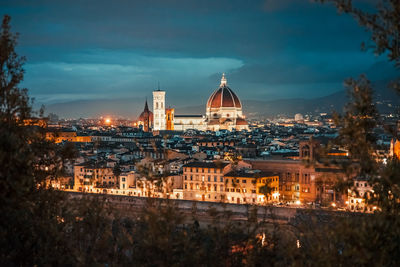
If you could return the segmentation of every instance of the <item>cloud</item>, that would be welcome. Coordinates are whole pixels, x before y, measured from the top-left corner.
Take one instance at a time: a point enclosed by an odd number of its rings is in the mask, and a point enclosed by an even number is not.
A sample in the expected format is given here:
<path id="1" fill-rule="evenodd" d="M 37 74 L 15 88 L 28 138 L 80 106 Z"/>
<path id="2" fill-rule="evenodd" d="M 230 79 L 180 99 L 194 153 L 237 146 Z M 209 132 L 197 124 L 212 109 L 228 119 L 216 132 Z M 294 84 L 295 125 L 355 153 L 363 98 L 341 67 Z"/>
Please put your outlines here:
<path id="1" fill-rule="evenodd" d="M 49 62 L 31 63 L 26 65 L 26 75 L 24 85 L 41 101 L 52 101 L 57 97 L 64 101 L 68 100 L 111 97 L 136 96 L 142 96 L 149 95 L 156 87 L 158 82 L 167 87 L 171 95 L 182 96 L 182 91 L 192 88 L 196 91 L 205 85 L 201 82 L 205 80 L 212 74 L 221 71 L 228 71 L 233 68 L 240 68 L 243 64 L 240 60 L 227 58 L 174 58 L 145 56 L 133 53 L 116 53 L 111 51 L 97 50 L 86 54 L 76 54 L 70 56 L 70 61 L 75 61 L 75 58 L 80 58 L 82 62 L 69 62 Z M 121 64 L 117 64 L 119 58 L 124 58 Z"/>
<path id="2" fill-rule="evenodd" d="M 371 68 L 370 72 L 384 75 L 382 68 L 373 64 L 383 59 L 359 51 L 360 43 L 369 37 L 349 15 L 339 16 L 334 6 L 318 4 L 308 0 L 263 0 L 247 1 L 231 0 L 211 1 L 156 0 L 142 1 L 122 0 L 114 3 L 107 0 L 64 1 L 44 0 L 33 1 L 23 0 L 5 0 L 0 3 L 2 11 L 12 16 L 12 28 L 21 33 L 18 52 L 28 58 L 27 70 L 24 84 L 37 99 L 44 102 L 64 101 L 77 99 L 149 96 L 159 81 L 162 87 L 167 90 L 170 103 L 181 105 L 203 103 L 218 84 L 222 72 L 228 73 L 228 79 L 234 90 L 244 99 L 279 98 L 290 96 L 309 97 L 342 89 L 342 79 L 352 76 L 357 76 Z"/>

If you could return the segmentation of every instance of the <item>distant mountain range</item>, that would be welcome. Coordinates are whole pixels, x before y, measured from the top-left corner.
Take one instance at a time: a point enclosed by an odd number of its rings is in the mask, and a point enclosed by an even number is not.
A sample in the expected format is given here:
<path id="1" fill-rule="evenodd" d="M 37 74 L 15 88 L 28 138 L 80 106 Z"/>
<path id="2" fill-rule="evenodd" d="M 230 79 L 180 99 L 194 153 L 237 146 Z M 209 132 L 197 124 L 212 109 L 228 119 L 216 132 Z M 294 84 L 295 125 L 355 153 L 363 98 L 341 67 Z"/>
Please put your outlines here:
<path id="1" fill-rule="evenodd" d="M 305 114 L 310 113 L 314 114 L 324 112 L 330 113 L 334 111 L 340 112 L 348 101 L 347 94 L 345 91 L 340 91 L 328 96 L 308 99 L 302 99 L 298 98 L 294 99 L 263 100 L 242 100 L 244 112 L 248 118 L 268 117 L 283 114 L 289 116 L 293 116 L 297 113 Z M 115 115 L 134 119 L 138 117 L 143 110 L 144 106 L 144 100 L 137 98 L 126 98 L 122 99 L 81 100 L 48 105 L 46 108 L 47 113 L 54 113 L 64 118 L 96 117 L 108 115 Z M 380 112 L 394 112 L 395 108 L 400 106 L 400 97 L 393 91 L 380 84 L 378 82 L 375 86 L 376 90 L 375 96 Z M 205 114 L 205 105 L 176 107 L 176 114 Z"/>

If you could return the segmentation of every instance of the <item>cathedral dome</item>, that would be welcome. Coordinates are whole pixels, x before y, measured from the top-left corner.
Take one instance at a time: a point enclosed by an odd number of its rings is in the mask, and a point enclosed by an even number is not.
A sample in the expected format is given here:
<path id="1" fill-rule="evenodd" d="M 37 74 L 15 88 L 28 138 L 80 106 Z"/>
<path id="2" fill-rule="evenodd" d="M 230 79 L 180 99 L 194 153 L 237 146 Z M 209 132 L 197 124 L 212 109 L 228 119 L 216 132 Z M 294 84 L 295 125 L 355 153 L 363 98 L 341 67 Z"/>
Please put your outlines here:
<path id="1" fill-rule="evenodd" d="M 227 86 L 227 82 L 224 74 L 223 74 L 219 88 L 211 95 L 207 102 L 207 109 L 214 108 L 230 107 L 237 108 L 242 108 L 241 102 L 240 101 L 236 94 Z"/>

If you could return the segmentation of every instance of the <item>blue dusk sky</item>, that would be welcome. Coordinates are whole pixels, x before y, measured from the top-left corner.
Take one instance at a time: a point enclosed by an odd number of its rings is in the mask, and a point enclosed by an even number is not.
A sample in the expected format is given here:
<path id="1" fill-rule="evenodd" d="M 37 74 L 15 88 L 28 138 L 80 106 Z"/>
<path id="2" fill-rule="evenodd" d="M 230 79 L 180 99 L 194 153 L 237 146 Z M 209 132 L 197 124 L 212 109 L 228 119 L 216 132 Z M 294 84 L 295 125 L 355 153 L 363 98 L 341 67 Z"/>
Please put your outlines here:
<path id="1" fill-rule="evenodd" d="M 172 106 L 202 105 L 219 84 L 221 74 L 225 72 L 230 86 L 243 100 L 268 100 L 284 98 L 309 98 L 323 96 L 343 89 L 343 79 L 366 73 L 372 80 L 389 78 L 393 73 L 393 68 L 384 56 L 377 57 L 371 52 L 364 52 L 359 48 L 362 41 L 369 41 L 370 35 L 349 15 L 339 14 L 334 6 L 307 0 L 195 1 L 162 0 L 156 1 L 114 0 L 76 0 L 68 1 L 46 0 L 1 0 L 0 13 L 12 15 L 12 30 L 20 33 L 18 53 L 27 57 L 25 80 L 23 84 L 38 103 L 48 104 L 78 100 L 132 98 L 150 98 L 159 81 L 162 89 L 167 91 L 167 99 Z M 376 1 L 365 0 L 358 2 L 367 9 Z"/>

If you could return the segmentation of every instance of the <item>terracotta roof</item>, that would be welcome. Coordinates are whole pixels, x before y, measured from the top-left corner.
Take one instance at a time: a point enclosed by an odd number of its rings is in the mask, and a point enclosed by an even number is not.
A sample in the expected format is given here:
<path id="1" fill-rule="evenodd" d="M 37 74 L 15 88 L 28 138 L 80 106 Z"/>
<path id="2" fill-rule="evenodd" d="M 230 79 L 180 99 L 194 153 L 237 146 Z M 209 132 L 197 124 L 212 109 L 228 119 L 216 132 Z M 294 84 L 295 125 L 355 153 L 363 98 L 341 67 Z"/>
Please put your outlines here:
<path id="1" fill-rule="evenodd" d="M 207 108 L 233 107 L 240 108 L 242 108 L 241 103 L 239 99 L 235 93 L 227 86 L 225 85 L 221 85 L 210 97 L 207 103 Z"/>
<path id="2" fill-rule="evenodd" d="M 225 162 L 218 162 L 220 163 L 212 162 L 204 162 L 200 161 L 198 162 L 191 162 L 184 165 L 182 166 L 185 167 L 190 167 L 207 168 L 216 168 L 220 169 L 223 168 L 229 164 Z"/>
<path id="3" fill-rule="evenodd" d="M 236 121 L 236 125 L 247 125 L 248 124 L 245 120 L 241 118 L 237 118 Z"/>

